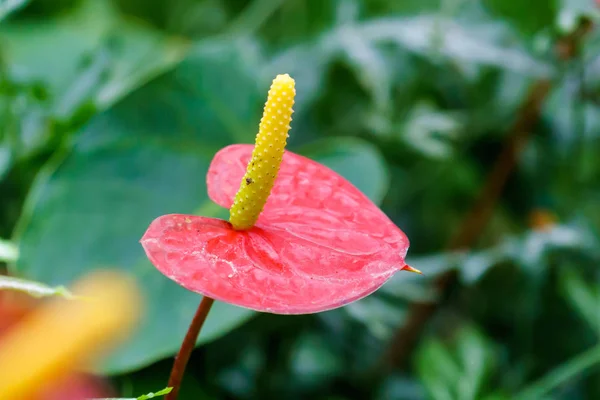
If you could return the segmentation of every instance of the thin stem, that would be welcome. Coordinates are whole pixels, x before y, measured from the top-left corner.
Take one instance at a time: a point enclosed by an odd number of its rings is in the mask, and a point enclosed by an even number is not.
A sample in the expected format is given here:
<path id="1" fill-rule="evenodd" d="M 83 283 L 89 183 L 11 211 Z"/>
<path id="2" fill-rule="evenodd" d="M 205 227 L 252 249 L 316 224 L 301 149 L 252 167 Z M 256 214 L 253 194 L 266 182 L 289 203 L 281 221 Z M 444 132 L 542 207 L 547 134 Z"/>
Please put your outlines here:
<path id="1" fill-rule="evenodd" d="M 599 344 L 574 357 L 562 365 L 551 371 L 539 380 L 535 382 L 525 389 L 514 398 L 517 400 L 531 400 L 543 398 L 548 393 L 582 373 L 587 369 L 592 367 L 600 362 L 600 344 Z"/>
<path id="2" fill-rule="evenodd" d="M 214 299 L 204 296 L 190 325 L 177 355 L 176 355 L 169 379 L 168 386 L 172 388 L 172 390 L 165 398 L 165 400 L 177 400 L 178 394 L 187 364 L 192 352 L 195 347 L 197 338 L 210 310 L 213 303 L 214 303 Z"/>
<path id="3" fill-rule="evenodd" d="M 585 63 L 581 54 L 578 54 L 575 63 L 577 78 L 577 89 L 573 99 L 574 115 L 574 130 L 576 134 L 576 149 L 575 153 L 576 167 L 575 192 L 581 193 L 585 176 L 586 160 L 587 153 L 586 148 L 586 103 L 584 99 L 584 93 L 586 74 L 585 67 Z"/>

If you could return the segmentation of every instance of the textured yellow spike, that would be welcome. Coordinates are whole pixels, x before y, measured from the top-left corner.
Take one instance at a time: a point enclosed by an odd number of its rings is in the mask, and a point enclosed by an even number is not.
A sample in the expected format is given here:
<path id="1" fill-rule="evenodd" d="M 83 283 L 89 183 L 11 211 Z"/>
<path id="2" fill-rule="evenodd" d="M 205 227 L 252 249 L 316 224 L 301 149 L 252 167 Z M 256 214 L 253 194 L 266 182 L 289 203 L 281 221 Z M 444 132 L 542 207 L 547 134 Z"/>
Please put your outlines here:
<path id="1" fill-rule="evenodd" d="M 295 90 L 295 81 L 287 74 L 275 77 L 268 93 L 268 97 L 260 124 L 252 156 L 230 210 L 230 222 L 236 230 L 249 229 L 254 225 L 266 202 L 275 181 L 282 159 L 287 141 L 293 109 Z"/>

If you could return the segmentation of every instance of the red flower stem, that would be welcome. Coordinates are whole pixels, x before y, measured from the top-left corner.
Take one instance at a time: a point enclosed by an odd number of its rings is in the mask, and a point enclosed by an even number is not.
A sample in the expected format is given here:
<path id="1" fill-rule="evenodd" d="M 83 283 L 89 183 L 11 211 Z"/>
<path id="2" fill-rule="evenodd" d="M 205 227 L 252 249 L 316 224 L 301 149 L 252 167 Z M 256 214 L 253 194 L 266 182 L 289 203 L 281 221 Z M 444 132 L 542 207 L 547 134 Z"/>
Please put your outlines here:
<path id="1" fill-rule="evenodd" d="M 197 338 L 210 310 L 213 303 L 214 303 L 214 299 L 204 296 L 189 327 L 173 365 L 168 383 L 168 387 L 172 387 L 172 391 L 166 395 L 165 400 L 177 400 L 179 391 L 186 367 L 192 352 L 195 347 Z"/>

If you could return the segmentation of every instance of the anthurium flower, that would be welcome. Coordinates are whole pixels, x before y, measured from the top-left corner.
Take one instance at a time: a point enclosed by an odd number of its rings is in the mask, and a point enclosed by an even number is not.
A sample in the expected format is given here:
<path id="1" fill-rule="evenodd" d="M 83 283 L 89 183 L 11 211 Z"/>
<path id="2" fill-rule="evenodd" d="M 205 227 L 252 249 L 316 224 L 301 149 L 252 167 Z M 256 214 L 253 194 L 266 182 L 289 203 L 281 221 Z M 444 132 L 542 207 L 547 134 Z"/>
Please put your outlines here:
<path id="1" fill-rule="evenodd" d="M 208 195 L 216 204 L 230 209 L 230 221 L 192 215 L 174 214 L 161 216 L 151 223 L 141 242 L 151 262 L 165 275 L 187 289 L 218 300 L 259 311 L 282 314 L 299 314 L 319 312 L 335 308 L 364 297 L 376 290 L 399 270 L 416 271 L 404 263 L 409 244 L 405 234 L 365 195 L 344 178 L 328 168 L 312 160 L 285 150 L 295 91 L 293 79 L 286 75 L 278 75 L 271 87 L 255 145 L 234 145 L 224 148 L 215 155 L 207 174 Z"/>
<path id="2" fill-rule="evenodd" d="M 73 291 L 78 295 L 77 300 L 54 299 L 34 307 L 29 303 L 0 300 L 0 321 L 5 321 L 4 317 L 11 322 L 0 325 L 0 399 L 47 400 L 78 400 L 96 397 L 105 397 L 111 393 L 100 380 L 85 372 L 108 348 L 125 337 L 137 319 L 140 302 L 137 286 L 126 276 L 120 273 L 103 271 L 91 274 L 76 284 Z"/>

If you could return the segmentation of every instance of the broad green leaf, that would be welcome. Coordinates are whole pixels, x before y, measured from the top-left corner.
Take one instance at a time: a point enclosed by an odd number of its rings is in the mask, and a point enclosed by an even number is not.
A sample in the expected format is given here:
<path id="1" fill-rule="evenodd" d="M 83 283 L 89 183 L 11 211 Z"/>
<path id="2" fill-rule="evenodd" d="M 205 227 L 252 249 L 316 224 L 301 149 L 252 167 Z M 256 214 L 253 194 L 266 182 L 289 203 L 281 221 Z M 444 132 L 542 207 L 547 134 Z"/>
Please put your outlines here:
<path id="1" fill-rule="evenodd" d="M 458 139 L 459 133 L 463 128 L 457 116 L 451 114 L 446 112 L 441 112 L 431 105 L 427 103 L 422 103 L 415 106 L 404 125 L 402 138 L 408 145 L 413 147 L 422 154 L 430 158 L 448 158 L 454 155 L 455 151 L 455 143 Z"/>
<path id="2" fill-rule="evenodd" d="M 301 45 L 287 49 L 274 57 L 270 61 L 265 67 L 261 77 L 266 83 L 280 71 L 286 71 L 296 79 L 295 117 L 301 116 L 309 111 L 309 106 L 321 93 L 324 84 L 325 74 L 325 69 L 329 64 L 331 57 L 329 50 L 320 46 L 315 46 L 311 43 Z"/>
<path id="3" fill-rule="evenodd" d="M 376 338 L 382 340 L 389 340 L 393 334 L 395 330 L 399 327 L 406 317 L 406 310 L 403 304 L 399 304 L 391 302 L 381 296 L 375 294 L 347 305 L 343 308 L 343 312 L 347 313 L 351 318 L 363 324 L 366 329 Z"/>
<path id="4" fill-rule="evenodd" d="M 415 15 L 423 13 L 429 13 L 437 11 L 442 7 L 443 0 L 406 0 L 399 2 L 394 2 L 387 0 L 371 0 L 370 8 L 372 7 L 379 11 L 380 8 L 382 12 L 387 12 L 391 14 L 410 15 Z"/>
<path id="5" fill-rule="evenodd" d="M 91 101 L 103 108 L 132 89 L 131 88 L 178 61 L 187 47 L 183 41 L 169 37 L 142 25 L 125 19 L 116 12 L 108 1 L 87 0 L 77 9 L 63 16 L 53 19 L 22 21 L 4 24 L 0 29 L 0 40 L 3 58 L 7 65 L 23 77 L 41 82 L 47 86 L 53 99 L 55 113 L 63 117 L 68 116 L 85 101 Z"/>
<path id="6" fill-rule="evenodd" d="M 491 343 L 479 332 L 475 329 L 470 327 L 465 327 L 462 331 L 456 347 L 457 356 L 461 363 L 463 372 L 463 377 L 457 382 L 458 398 L 463 399 L 475 399 L 479 398 L 484 382 L 487 378 L 488 373 L 494 368 L 494 356 Z"/>
<path id="7" fill-rule="evenodd" d="M 467 253 L 461 260 L 460 272 L 462 280 L 469 285 L 478 281 L 489 269 L 502 262 L 509 261 L 517 263 L 530 272 L 537 273 L 543 272 L 542 266 L 548 265 L 544 259 L 549 251 L 559 249 L 594 249 L 593 239 L 581 229 L 565 225 L 556 225 L 546 231 L 530 231 L 523 235 L 506 237 L 495 246 L 480 251 Z"/>
<path id="8" fill-rule="evenodd" d="M 345 177 L 370 197 L 373 202 L 379 204 L 383 199 L 389 187 L 389 178 L 384 160 L 376 147 L 364 141 L 352 138 L 334 139 L 324 139 L 296 150 L 302 154 L 317 160 Z"/>
<path id="9" fill-rule="evenodd" d="M 68 289 L 63 286 L 50 287 L 50 286 L 40 283 L 23 279 L 5 276 L 0 275 L 0 291 L 5 290 L 17 291 L 29 294 L 34 297 L 61 296 L 70 299 L 75 297 Z"/>
<path id="10" fill-rule="evenodd" d="M 393 111 L 392 94 L 394 86 L 402 86 L 419 78 L 419 72 L 405 56 L 412 53 L 437 61 L 444 58 L 469 72 L 478 66 L 490 66 L 515 73 L 520 77 L 532 77 L 547 76 L 555 73 L 552 66 L 536 58 L 501 26 L 492 26 L 477 20 L 471 21 L 455 20 L 444 15 L 432 13 L 424 7 L 425 14 L 399 17 L 367 18 L 334 26 L 317 38 L 286 49 L 277 55 L 266 69 L 269 73 L 281 67 L 299 77 L 298 88 L 302 88 L 298 95 L 298 104 L 307 105 L 314 101 L 322 92 L 323 86 L 326 82 L 326 68 L 340 57 L 355 74 L 357 80 L 372 98 L 375 117 L 380 116 L 384 118 Z M 390 44 L 398 48 L 390 51 Z"/>
<path id="11" fill-rule="evenodd" d="M 148 302 L 142 324 L 130 341 L 108 359 L 102 370 L 114 373 L 138 368 L 175 352 L 202 297 L 182 288 L 156 271 L 147 260 L 138 241 L 153 218 L 168 213 L 198 213 L 223 217 L 227 214 L 207 198 L 205 176 L 213 154 L 227 144 L 252 139 L 259 116 L 260 100 L 250 72 L 237 60 L 235 50 L 220 45 L 196 47 L 187 59 L 174 71 L 155 80 L 126 98 L 113 108 L 97 116 L 79 134 L 71 152 L 56 158 L 35 183 L 17 234 L 20 243 L 21 257 L 17 265 L 18 274 L 53 285 L 68 283 L 90 270 L 106 266 L 120 268 L 133 274 L 144 289 Z M 252 316 L 251 311 L 217 302 L 203 330 L 199 343 L 216 338 Z"/>
<path id="12" fill-rule="evenodd" d="M 487 30 L 477 25 L 468 25 L 443 17 L 431 15 L 425 15 L 416 17 L 371 19 L 351 27 L 334 31 L 322 41 L 331 46 L 339 46 L 339 35 L 346 35 L 350 28 L 355 30 L 355 34 L 375 45 L 382 45 L 386 43 L 391 43 L 421 55 L 433 58 L 444 56 L 451 60 L 481 65 L 494 66 L 503 69 L 516 71 L 533 76 L 546 76 L 552 73 L 552 67 L 532 57 L 521 46 L 514 44 L 507 45 L 503 43 L 506 38 L 494 31 Z"/>
<path id="13" fill-rule="evenodd" d="M 296 382 L 293 383 L 306 387 L 314 387 L 341 374 L 343 366 L 340 359 L 336 357 L 335 352 L 327 342 L 323 336 L 311 334 L 304 334 L 298 338 L 292 346 L 290 360 L 290 367 Z"/>
<path id="14" fill-rule="evenodd" d="M 483 386 L 489 375 L 495 367 L 496 358 L 494 345 L 474 327 L 464 326 L 452 338 L 450 344 L 442 343 L 438 338 L 429 338 L 419 347 L 416 360 L 418 373 L 431 397 L 436 400 L 447 399 L 475 400 L 482 397 Z"/>
<path id="15" fill-rule="evenodd" d="M 435 400 L 450 400 L 455 398 L 453 388 L 450 386 L 451 382 L 457 382 L 460 378 L 460 367 L 449 352 L 438 339 L 429 339 L 419 347 L 416 358 L 416 368 L 419 376 L 431 398 Z"/>
<path id="16" fill-rule="evenodd" d="M 187 59 L 173 71 L 156 79 L 127 97 L 112 108 L 94 118 L 78 135 L 72 149 L 56 158 L 37 179 L 16 233 L 22 254 L 15 268 L 21 275 L 51 284 L 67 283 L 90 270 L 106 266 L 120 268 L 134 275 L 145 291 L 148 302 L 142 324 L 130 340 L 110 357 L 101 370 L 107 373 L 117 373 L 139 368 L 176 351 L 201 298 L 167 279 L 151 266 L 138 242 L 150 222 L 158 216 L 169 213 L 191 213 L 226 218 L 227 212 L 211 202 L 206 195 L 205 175 L 212 157 L 220 148 L 233 143 L 253 142 L 267 88 L 257 86 L 254 74 L 256 67 L 240 59 L 241 50 L 248 43 L 203 43 L 192 50 Z M 332 142 L 316 146 L 321 152 L 306 150 L 302 154 L 319 159 L 345 175 L 372 198 L 380 198 L 385 190 L 386 175 L 379 155 L 370 147 L 360 142 Z M 221 303 L 216 303 L 197 343 L 204 343 L 219 337 L 254 315 L 251 311 Z"/>
<path id="17" fill-rule="evenodd" d="M 393 65 L 385 58 L 383 53 L 380 48 L 366 38 L 361 35 L 359 30 L 349 27 L 347 28 L 341 27 L 337 36 L 340 48 L 346 59 L 349 66 L 353 67 L 356 72 L 355 74 L 362 87 L 371 94 L 376 110 L 382 113 L 386 113 L 390 112 L 393 84 Z"/>
<path id="18" fill-rule="evenodd" d="M 549 395 L 554 391 L 586 373 L 586 370 L 596 367 L 600 364 L 600 345 L 595 345 L 564 362 L 521 390 L 520 392 L 511 397 L 516 400 L 528 400 L 549 399 L 554 398 Z"/>
<path id="19" fill-rule="evenodd" d="M 29 0 L 0 0 L 0 21 L 7 17 L 11 13 L 16 11 L 25 5 Z"/>
<path id="20" fill-rule="evenodd" d="M 510 400 L 510 398 L 512 398 L 507 395 L 499 392 L 497 393 L 493 393 L 486 396 L 481 399 L 483 400 Z"/>
<path id="21" fill-rule="evenodd" d="M 554 24 L 559 5 L 560 0 L 540 0 L 518 1 L 494 0 L 485 0 L 484 3 L 490 10 L 510 21 L 526 34 L 533 34 Z"/>

